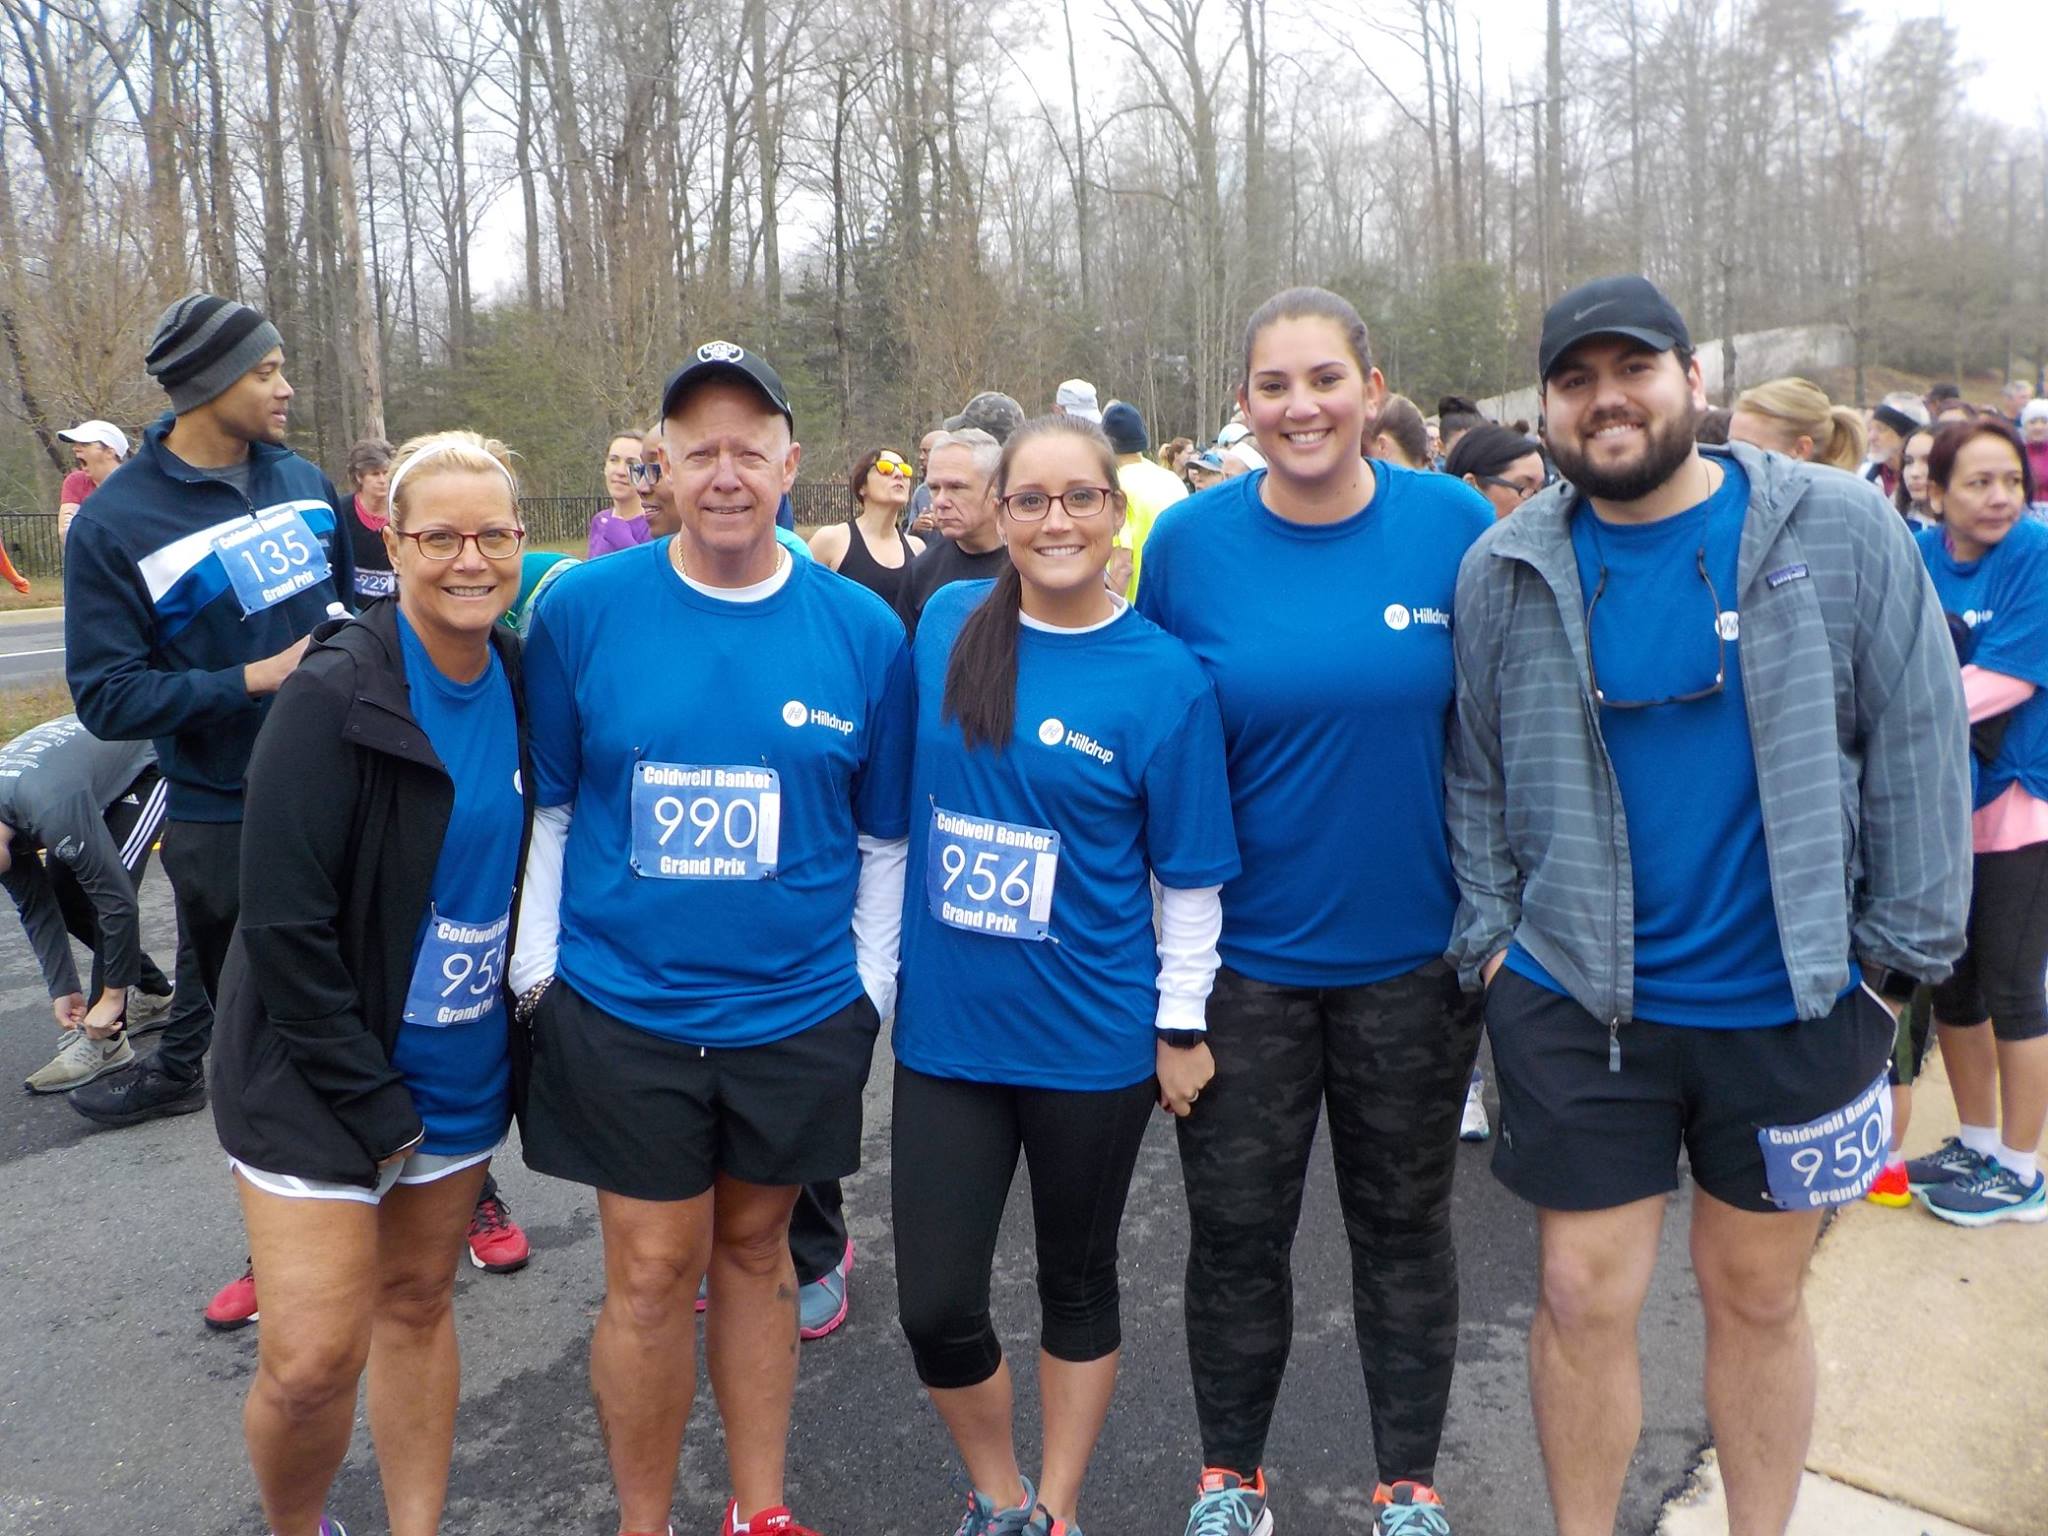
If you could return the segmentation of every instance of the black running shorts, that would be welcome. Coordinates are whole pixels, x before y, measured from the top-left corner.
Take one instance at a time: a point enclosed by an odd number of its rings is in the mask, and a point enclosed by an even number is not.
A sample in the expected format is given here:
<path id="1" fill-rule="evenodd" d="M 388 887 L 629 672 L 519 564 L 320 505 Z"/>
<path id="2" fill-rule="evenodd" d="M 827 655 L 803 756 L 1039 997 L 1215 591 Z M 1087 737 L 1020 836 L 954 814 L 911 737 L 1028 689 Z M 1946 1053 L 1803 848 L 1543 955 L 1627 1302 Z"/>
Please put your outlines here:
<path id="1" fill-rule="evenodd" d="M 1765 1028 L 1720 1029 L 1627 1022 L 1618 1028 L 1619 1071 L 1611 1071 L 1607 1026 L 1573 1001 L 1502 966 L 1488 990 L 1484 1007 L 1502 1109 L 1492 1171 L 1511 1191 L 1541 1208 L 1564 1211 L 1607 1209 L 1676 1190 L 1681 1144 L 1697 1186 L 1728 1204 L 1751 1211 L 1774 1211 L 1758 1132 L 1812 1122 L 1854 1103 L 1889 1072 L 1897 1024 L 1888 1010 L 1861 987 L 1850 990 L 1824 1018 Z"/>
<path id="2" fill-rule="evenodd" d="M 639 1200 L 685 1200 L 706 1192 L 719 1174 L 765 1186 L 790 1186 L 842 1178 L 859 1169 L 863 1094 L 880 1022 L 865 993 L 839 1011 L 797 1034 L 759 1045 L 731 1048 L 688 1045 L 619 1021 L 556 979 L 533 1014 L 531 1080 L 521 1132 L 525 1161 L 540 1172 Z"/>

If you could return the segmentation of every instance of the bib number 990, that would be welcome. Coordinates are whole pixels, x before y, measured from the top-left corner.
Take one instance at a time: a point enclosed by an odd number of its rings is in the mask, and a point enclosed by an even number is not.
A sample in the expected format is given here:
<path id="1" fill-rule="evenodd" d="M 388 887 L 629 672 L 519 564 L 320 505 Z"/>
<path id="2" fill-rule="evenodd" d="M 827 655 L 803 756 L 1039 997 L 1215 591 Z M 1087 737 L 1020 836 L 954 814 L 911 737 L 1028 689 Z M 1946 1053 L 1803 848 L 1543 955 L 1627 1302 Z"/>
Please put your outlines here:
<path id="1" fill-rule="evenodd" d="M 1060 837 L 1057 832 L 955 813 L 934 807 L 928 842 L 927 893 L 930 914 L 949 926 L 994 936 L 1035 941 L 1046 937 L 1060 854 Z"/>
<path id="2" fill-rule="evenodd" d="M 780 804 L 779 775 L 761 767 L 684 765 L 642 762 L 635 767 L 631 794 L 632 868 L 643 877 L 678 879 L 762 879 L 774 874 L 779 858 Z"/>

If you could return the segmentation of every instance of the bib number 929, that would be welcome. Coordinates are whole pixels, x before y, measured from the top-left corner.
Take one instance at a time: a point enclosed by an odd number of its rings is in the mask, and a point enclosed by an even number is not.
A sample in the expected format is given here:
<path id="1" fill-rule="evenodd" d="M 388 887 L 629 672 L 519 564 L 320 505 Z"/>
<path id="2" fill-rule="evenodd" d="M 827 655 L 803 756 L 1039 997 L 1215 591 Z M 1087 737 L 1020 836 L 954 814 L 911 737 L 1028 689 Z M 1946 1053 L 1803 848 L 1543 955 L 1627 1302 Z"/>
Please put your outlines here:
<path id="1" fill-rule="evenodd" d="M 632 868 L 643 877 L 677 879 L 763 879 L 774 874 L 779 860 L 780 808 L 779 774 L 763 767 L 668 764 L 643 761 L 635 766 L 631 790 Z"/>
<path id="2" fill-rule="evenodd" d="M 1058 832 L 961 814 L 934 807 L 928 840 L 927 895 L 930 914 L 948 926 L 999 937 L 1037 941 L 1046 937 L 1062 842 Z"/>

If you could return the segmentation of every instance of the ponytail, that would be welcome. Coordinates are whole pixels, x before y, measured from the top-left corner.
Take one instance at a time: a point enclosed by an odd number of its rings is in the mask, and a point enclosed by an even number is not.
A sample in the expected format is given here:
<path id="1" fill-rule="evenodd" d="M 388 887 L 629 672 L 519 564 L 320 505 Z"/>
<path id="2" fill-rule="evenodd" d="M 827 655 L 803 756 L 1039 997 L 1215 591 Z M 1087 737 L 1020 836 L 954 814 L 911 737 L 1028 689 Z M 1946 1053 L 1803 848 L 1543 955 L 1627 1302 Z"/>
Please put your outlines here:
<path id="1" fill-rule="evenodd" d="M 943 695 L 942 718 L 958 724 L 969 749 L 984 744 L 999 752 L 1008 746 L 1014 734 L 1021 620 L 1021 578 L 1014 566 L 1006 566 L 989 593 L 962 624 L 949 661 Z"/>
<path id="2" fill-rule="evenodd" d="M 1860 414 L 1848 405 L 1835 405 L 1830 412 L 1831 430 L 1827 443 L 1815 452 L 1813 461 L 1853 472 L 1861 467 L 1865 454 L 1867 435 Z"/>

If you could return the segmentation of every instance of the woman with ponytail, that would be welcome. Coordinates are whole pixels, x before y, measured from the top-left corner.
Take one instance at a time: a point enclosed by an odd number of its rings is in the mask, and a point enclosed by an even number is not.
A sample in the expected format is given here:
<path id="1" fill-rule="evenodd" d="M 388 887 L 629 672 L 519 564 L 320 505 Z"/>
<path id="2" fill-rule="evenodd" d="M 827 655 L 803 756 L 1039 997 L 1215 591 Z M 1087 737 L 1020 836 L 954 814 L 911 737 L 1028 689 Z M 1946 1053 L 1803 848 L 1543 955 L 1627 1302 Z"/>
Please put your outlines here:
<path id="1" fill-rule="evenodd" d="M 896 1020 L 892 1179 L 900 1316 L 919 1373 L 965 1464 L 971 1487 L 958 1536 L 1080 1536 L 1075 1517 L 1083 1477 L 1114 1391 L 1119 1348 L 1116 1238 L 1150 1107 L 1186 1116 L 1210 1075 L 1206 1051 L 1196 1051 L 1216 960 L 1220 886 L 1239 871 L 1215 693 L 1192 656 L 1103 584 L 1124 504 L 1109 443 L 1097 426 L 1069 415 L 1031 422 L 1009 438 L 997 467 L 998 526 L 1010 563 L 997 579 L 946 585 L 928 600 L 912 648 L 918 707 L 910 864 Z M 1044 1441 L 1036 1486 L 1021 1474 L 1012 1431 L 1012 1383 L 988 1313 L 993 1252 L 1020 1151 L 1029 1162 L 1037 1241 Z M 1151 888 L 1164 892 L 1156 947 Z"/>
<path id="2" fill-rule="evenodd" d="M 1853 473 L 1859 470 L 1864 460 L 1866 434 L 1860 415 L 1850 407 L 1833 405 L 1824 391 L 1804 378 L 1786 377 L 1765 382 L 1743 392 L 1736 401 L 1729 428 L 1729 439 Z"/>
<path id="3" fill-rule="evenodd" d="M 369 1367 L 369 1414 L 392 1536 L 428 1536 L 439 1528 L 450 1464 L 459 1372 L 451 1302 L 457 1265 L 488 1165 L 511 1120 L 514 1055 L 504 980 L 507 943 L 532 803 L 516 639 L 498 621 L 520 588 L 523 532 L 507 450 L 471 432 L 442 432 L 406 443 L 397 456 L 384 535 L 398 594 L 319 630 L 267 716 L 248 765 L 240 920 L 225 968 L 214 1038 L 213 1111 L 242 1205 L 263 1315 L 258 1363 L 243 1417 L 246 1441 L 268 1527 L 277 1536 L 345 1536 L 322 1506 L 351 1440 L 359 1381 Z"/>

